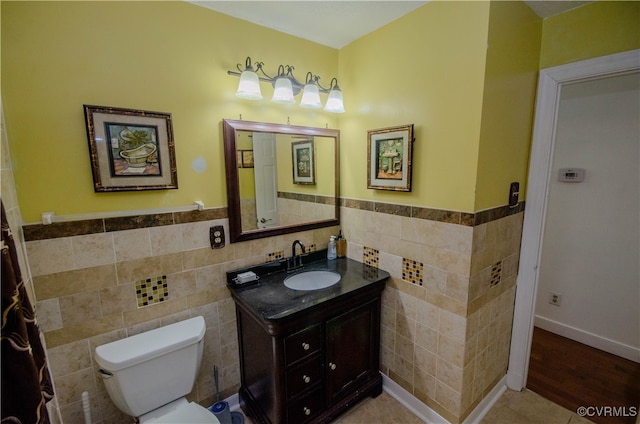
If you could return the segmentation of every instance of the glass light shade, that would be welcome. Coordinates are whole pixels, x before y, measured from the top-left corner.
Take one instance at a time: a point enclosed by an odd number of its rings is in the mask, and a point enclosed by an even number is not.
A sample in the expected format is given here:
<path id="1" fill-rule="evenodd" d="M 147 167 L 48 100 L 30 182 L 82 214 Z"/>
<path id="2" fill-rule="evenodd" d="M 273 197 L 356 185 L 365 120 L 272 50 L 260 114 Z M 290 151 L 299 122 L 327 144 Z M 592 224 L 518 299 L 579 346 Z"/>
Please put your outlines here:
<path id="1" fill-rule="evenodd" d="M 329 93 L 327 101 L 324 110 L 329 112 L 336 113 L 344 113 L 345 111 L 343 101 L 343 97 L 342 93 L 340 89 L 336 87 L 332 89 Z"/>
<path id="2" fill-rule="evenodd" d="M 306 84 L 304 87 L 303 93 L 300 104 L 301 107 L 306 108 L 314 109 L 322 107 L 320 99 L 319 90 L 316 84 Z"/>
<path id="3" fill-rule="evenodd" d="M 293 93 L 292 83 L 287 77 L 281 77 L 276 80 L 274 89 L 274 93 L 271 101 L 278 103 L 295 103 L 295 99 Z"/>
<path id="4" fill-rule="evenodd" d="M 250 100 L 261 100 L 263 97 L 261 93 L 258 76 L 255 72 L 248 70 L 244 70 L 241 74 L 239 85 L 236 94 L 237 97 Z"/>

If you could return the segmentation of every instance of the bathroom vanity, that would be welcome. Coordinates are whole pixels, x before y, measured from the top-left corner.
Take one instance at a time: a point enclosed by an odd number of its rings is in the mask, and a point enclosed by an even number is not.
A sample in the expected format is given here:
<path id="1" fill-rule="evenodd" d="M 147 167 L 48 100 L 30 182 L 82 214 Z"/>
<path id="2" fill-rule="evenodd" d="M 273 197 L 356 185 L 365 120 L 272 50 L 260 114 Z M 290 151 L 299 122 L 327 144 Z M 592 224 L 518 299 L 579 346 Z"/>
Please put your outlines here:
<path id="1" fill-rule="evenodd" d="M 363 398 L 380 394 L 382 389 L 382 378 L 379 372 L 379 356 L 381 295 L 389 274 L 384 271 L 344 257 L 328 262 L 325 251 L 305 257 L 305 268 L 289 274 L 278 262 L 250 268 L 261 278 L 256 282 L 239 286 L 234 280 L 237 274 L 246 270 L 227 273 L 227 282 L 236 306 L 241 379 L 240 401 L 245 413 L 258 423 L 272 424 L 328 423 Z M 290 275 L 313 270 L 325 270 L 340 274 L 340 281 L 330 287 L 314 290 L 294 290 L 285 286 L 284 281 Z"/>

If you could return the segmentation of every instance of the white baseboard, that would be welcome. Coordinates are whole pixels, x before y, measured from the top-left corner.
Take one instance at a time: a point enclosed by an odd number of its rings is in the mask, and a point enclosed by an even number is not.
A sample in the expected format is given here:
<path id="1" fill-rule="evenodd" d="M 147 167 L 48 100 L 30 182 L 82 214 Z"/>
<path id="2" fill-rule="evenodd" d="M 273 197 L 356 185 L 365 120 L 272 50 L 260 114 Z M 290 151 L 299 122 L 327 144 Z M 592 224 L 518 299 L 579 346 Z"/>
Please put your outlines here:
<path id="1" fill-rule="evenodd" d="M 406 408 L 408 409 L 426 423 L 433 424 L 450 424 L 447 420 L 414 396 L 401 386 L 386 375 L 382 374 L 383 382 L 383 390 L 394 398 Z"/>
<path id="2" fill-rule="evenodd" d="M 394 381 L 387 376 L 383 374 L 383 390 L 393 397 L 404 406 L 426 423 L 433 424 L 450 424 L 446 419 L 418 399 Z M 506 389 L 506 376 L 498 382 L 487 396 L 483 399 L 463 422 L 463 424 L 478 424 L 504 392 Z"/>
<path id="3" fill-rule="evenodd" d="M 627 345 L 559 322 L 537 315 L 536 314 L 534 325 L 540 328 L 570 339 L 632 361 L 640 363 L 640 348 Z"/>
<path id="4" fill-rule="evenodd" d="M 507 377 L 506 374 L 480 402 L 463 422 L 463 424 L 476 424 L 480 422 L 507 389 L 506 383 Z"/>

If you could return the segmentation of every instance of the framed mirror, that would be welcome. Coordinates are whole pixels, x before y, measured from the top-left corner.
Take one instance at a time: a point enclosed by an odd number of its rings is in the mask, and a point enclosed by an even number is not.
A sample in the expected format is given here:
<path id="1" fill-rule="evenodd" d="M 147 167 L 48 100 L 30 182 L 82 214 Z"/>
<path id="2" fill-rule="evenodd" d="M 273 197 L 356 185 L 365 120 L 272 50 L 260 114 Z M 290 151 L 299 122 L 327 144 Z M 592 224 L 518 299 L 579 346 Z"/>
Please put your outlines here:
<path id="1" fill-rule="evenodd" d="M 339 225 L 339 130 L 224 119 L 223 126 L 230 243 L 330 226 Z"/>

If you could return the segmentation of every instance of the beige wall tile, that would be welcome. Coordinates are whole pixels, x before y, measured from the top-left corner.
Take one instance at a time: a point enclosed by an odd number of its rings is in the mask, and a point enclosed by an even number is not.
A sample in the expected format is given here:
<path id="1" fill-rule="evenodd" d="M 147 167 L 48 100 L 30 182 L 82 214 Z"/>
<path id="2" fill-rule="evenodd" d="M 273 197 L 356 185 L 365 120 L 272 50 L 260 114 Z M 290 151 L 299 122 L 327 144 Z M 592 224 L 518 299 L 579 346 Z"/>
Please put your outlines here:
<path id="1" fill-rule="evenodd" d="M 293 240 L 300 239 L 305 245 L 316 244 L 318 249 L 324 249 L 330 234 L 338 234 L 335 227 L 234 244 L 214 250 L 209 247 L 208 230 L 213 224 L 228 227 L 227 219 L 115 232 L 97 237 L 80 236 L 58 240 L 46 245 L 30 242 L 29 260 L 41 261 L 33 282 L 42 313 L 47 342 L 55 350 L 52 356 L 57 374 L 64 373 L 62 400 L 65 411 L 75 411 L 79 381 L 89 358 L 91 367 L 96 368 L 91 356 L 96 345 L 197 315 L 204 315 L 207 326 L 203 366 L 192 399 L 213 398 L 212 384 L 213 364 L 220 366 L 223 393 L 232 394 L 239 384 L 235 306 L 226 285 L 224 272 L 263 262 L 268 254 L 283 251 L 288 257 Z M 453 422 L 457 422 L 506 370 L 522 217 L 510 217 L 476 227 L 470 227 L 347 208 L 342 208 L 342 227 L 349 243 L 348 256 L 362 262 L 363 246 L 379 249 L 380 266 L 392 275 L 383 294 L 381 366 L 398 383 Z M 167 274 L 169 284 L 169 302 L 138 309 L 135 305 L 134 281 Z M 402 257 L 424 263 L 424 286 L 402 281 Z M 93 388 L 102 416 L 119 420 L 120 414 L 110 401 L 103 385 Z M 60 264 L 48 263 L 49 249 L 65 251 L 78 260 Z M 490 269 L 498 259 L 503 263 L 501 284 L 489 290 Z M 64 353 L 78 346 L 85 346 L 89 339 L 89 349 L 78 349 L 79 360 Z M 105 260 L 110 255 L 117 264 L 96 266 L 94 260 Z M 86 374 L 87 381 L 95 386 L 95 376 Z M 93 310 L 82 310 L 93 304 Z M 108 248 L 110 236 L 114 244 Z M 66 362 L 67 357 L 77 363 Z"/>
<path id="2" fill-rule="evenodd" d="M 165 255 L 117 263 L 118 283 L 123 284 L 134 282 L 148 278 L 152 278 L 173 273 L 178 272 L 183 270 L 182 263 L 182 258 L 180 253 L 174 253 Z"/>
<path id="3" fill-rule="evenodd" d="M 211 303 L 216 302 L 229 298 L 230 296 L 228 289 L 225 287 L 220 287 L 205 291 L 200 291 L 192 295 L 187 296 L 187 307 L 190 309 L 203 306 Z"/>
<path id="4" fill-rule="evenodd" d="M 27 254 L 29 258 L 29 266 L 33 277 L 49 274 L 52 274 L 75 269 L 73 250 L 71 238 L 58 238 L 45 240 L 31 241 L 26 243 Z"/>
<path id="5" fill-rule="evenodd" d="M 129 326 L 176 313 L 187 310 L 187 303 L 186 298 L 179 298 L 177 299 L 171 299 L 167 301 L 128 311 L 123 312 L 124 325 Z"/>
<path id="6" fill-rule="evenodd" d="M 66 326 L 60 329 L 44 333 L 47 347 L 51 348 L 78 341 L 84 339 L 113 331 L 124 327 L 124 323 L 121 314 L 113 314 L 94 319 L 89 319 L 75 326 Z"/>
<path id="7" fill-rule="evenodd" d="M 456 366 L 440 357 L 438 357 L 437 362 L 437 366 L 436 377 L 438 381 L 443 383 L 457 392 L 461 393 L 463 385 L 463 372 L 462 368 Z"/>
<path id="8" fill-rule="evenodd" d="M 96 267 L 50 274 L 34 277 L 33 281 L 37 299 L 41 301 L 54 298 L 76 294 L 116 285 L 117 281 L 116 270 L 115 265 L 106 265 Z"/>
<path id="9" fill-rule="evenodd" d="M 393 372 L 397 375 L 408 384 L 408 388 L 404 387 L 409 391 L 412 392 L 414 383 L 413 384 L 414 366 L 412 359 L 408 360 L 397 353 L 394 355 Z"/>
<path id="10" fill-rule="evenodd" d="M 439 334 L 436 330 L 425 325 L 419 322 L 416 327 L 416 344 L 421 347 L 433 353 L 436 353 L 438 348 L 438 338 Z"/>
<path id="11" fill-rule="evenodd" d="M 197 292 L 196 285 L 196 274 L 195 270 L 188 270 L 190 271 L 185 271 L 167 275 L 167 281 L 169 293 L 169 299 L 173 299 L 179 297 L 184 297 L 195 294 Z"/>
<path id="12" fill-rule="evenodd" d="M 42 332 L 52 331 L 63 327 L 59 301 L 57 298 L 35 303 L 35 309 L 37 312 L 37 318 L 39 327 Z"/>
<path id="13" fill-rule="evenodd" d="M 120 313 L 127 311 L 135 310 L 137 307 L 135 283 L 130 283 L 101 289 L 99 292 L 100 296 L 100 303 L 102 311 L 105 315 Z"/>
<path id="14" fill-rule="evenodd" d="M 113 236 L 116 258 L 117 262 L 130 261 L 135 259 L 139 259 L 151 256 L 151 244 L 149 231 L 146 227 L 141 229 L 114 232 Z"/>
<path id="15" fill-rule="evenodd" d="M 436 401 L 446 409 L 449 413 L 455 417 L 454 422 L 459 422 L 459 414 L 461 403 L 461 394 L 446 384 L 436 378 Z"/>
<path id="16" fill-rule="evenodd" d="M 457 341 L 442 334 L 439 334 L 437 351 L 438 357 L 444 359 L 460 368 L 464 367 L 465 357 L 465 343 L 461 341 Z"/>
<path id="17" fill-rule="evenodd" d="M 76 268 L 85 268 L 94 267 L 102 265 L 111 264 L 115 262 L 113 235 L 109 233 L 102 234 L 95 234 L 71 237 L 74 258 Z"/>
<path id="18" fill-rule="evenodd" d="M 88 340 L 84 339 L 79 341 L 48 349 L 47 355 L 54 382 L 58 377 L 73 373 L 93 366 L 92 357 Z"/>
<path id="19" fill-rule="evenodd" d="M 92 366 L 72 373 L 57 377 L 55 381 L 56 389 L 56 395 L 61 406 L 81 400 L 83 391 L 89 392 L 89 397 L 95 397 L 97 391 L 94 376 L 94 369 Z"/>
<path id="20" fill-rule="evenodd" d="M 424 266 L 424 286 L 428 289 L 436 293 L 440 294 L 445 295 L 447 291 L 447 281 L 449 273 L 444 270 L 430 266 Z"/>
<path id="21" fill-rule="evenodd" d="M 151 254 L 154 256 L 164 255 L 172 253 L 181 252 L 183 250 L 183 233 L 180 225 L 172 225 L 168 226 L 164 226 L 154 227 L 149 229 L 149 235 L 151 247 Z"/>
<path id="22" fill-rule="evenodd" d="M 427 376 L 435 376 L 436 374 L 438 357 L 434 352 L 430 351 L 419 346 L 416 346 L 415 351 L 414 361 L 416 377 L 416 388 L 419 388 L 424 392 L 424 387 L 418 387 L 418 376 L 424 377 Z"/>
<path id="23" fill-rule="evenodd" d="M 194 269 L 230 261 L 234 259 L 235 252 L 235 248 L 227 246 L 221 249 L 217 249 L 205 248 L 181 252 L 184 269 Z"/>
<path id="24" fill-rule="evenodd" d="M 445 310 L 440 310 L 440 318 L 438 330 L 440 334 L 443 334 L 452 339 L 463 342 L 465 341 L 466 329 L 466 319 L 460 316 Z"/>
<path id="25" fill-rule="evenodd" d="M 417 322 L 421 323 L 421 324 L 433 329 L 438 329 L 439 325 L 439 308 L 432 304 L 426 301 L 422 300 L 417 300 Z"/>
<path id="26" fill-rule="evenodd" d="M 98 290 L 86 292 L 59 298 L 60 307 L 63 324 L 66 327 L 71 327 L 79 325 L 88 320 L 94 319 L 98 319 L 102 317 L 102 311 L 100 305 L 100 298 Z"/>
<path id="27" fill-rule="evenodd" d="M 187 250 L 210 247 L 209 231 L 212 226 L 222 225 L 224 229 L 226 238 L 226 245 L 230 245 L 229 238 L 228 220 L 214 220 L 212 221 L 205 221 L 182 224 L 179 226 L 182 232 L 182 236 L 181 239 L 184 250 Z"/>

